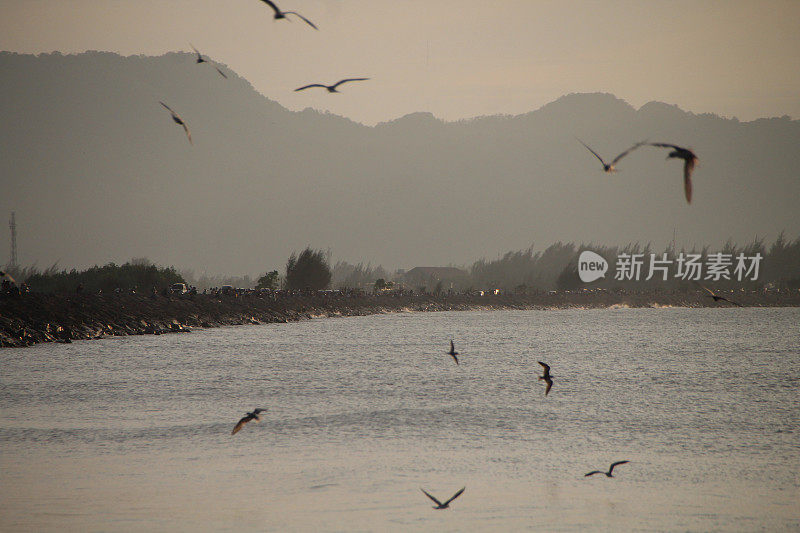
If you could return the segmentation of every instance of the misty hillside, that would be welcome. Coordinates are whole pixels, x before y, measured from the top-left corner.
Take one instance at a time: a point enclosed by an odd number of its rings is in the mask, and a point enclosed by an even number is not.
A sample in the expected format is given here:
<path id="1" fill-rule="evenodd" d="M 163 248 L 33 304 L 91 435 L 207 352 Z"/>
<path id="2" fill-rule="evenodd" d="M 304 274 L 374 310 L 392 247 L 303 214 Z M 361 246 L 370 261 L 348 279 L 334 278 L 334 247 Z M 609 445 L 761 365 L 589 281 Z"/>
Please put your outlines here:
<path id="1" fill-rule="evenodd" d="M 150 57 L 91 52 L 78 55 L 32 55 L 0 53 L 0 212 L 3 220 L 16 211 L 20 262 L 45 267 L 55 262 L 69 269 L 145 256 L 157 263 L 216 273 L 256 273 L 282 267 L 291 252 L 307 246 L 331 250 L 335 259 L 378 262 L 389 268 L 471 263 L 478 258 L 558 241 L 597 242 L 607 244 L 652 241 L 659 249 L 676 235 L 678 246 L 750 241 L 757 235 L 771 240 L 783 228 L 792 238 L 800 233 L 800 121 L 782 117 L 745 123 L 712 115 L 696 115 L 656 101 L 636 109 L 609 94 L 571 94 L 530 113 L 445 123 L 426 113 L 417 113 L 371 127 L 317 111 L 291 112 L 255 91 L 249 83 L 221 65 L 230 78 L 222 79 L 211 66 L 194 64 L 194 54 L 178 53 Z M 683 200 L 682 161 L 665 160 L 667 150 L 644 146 L 621 161 L 618 174 L 604 175 L 599 162 L 577 142 L 577 136 L 609 160 L 638 140 L 669 142 L 691 147 L 701 159 L 694 175 L 693 205 Z M 193 133 L 193 146 L 159 103 L 161 99 L 182 116 Z M 369 91 L 365 81 L 364 98 L 380 99 L 383 95 Z M 6 244 L 0 246 L 0 265 L 8 260 Z"/>

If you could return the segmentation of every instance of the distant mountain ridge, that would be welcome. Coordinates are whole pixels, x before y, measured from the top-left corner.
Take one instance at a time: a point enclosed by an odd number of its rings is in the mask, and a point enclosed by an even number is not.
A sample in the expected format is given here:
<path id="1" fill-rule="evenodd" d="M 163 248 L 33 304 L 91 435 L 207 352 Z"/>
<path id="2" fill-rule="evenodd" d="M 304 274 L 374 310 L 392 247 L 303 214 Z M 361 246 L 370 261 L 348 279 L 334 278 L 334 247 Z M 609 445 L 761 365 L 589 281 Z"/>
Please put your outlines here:
<path id="1" fill-rule="evenodd" d="M 214 273 L 257 273 L 283 266 L 290 252 L 309 246 L 331 250 L 335 258 L 406 268 L 422 265 L 464 265 L 482 257 L 562 240 L 613 244 L 652 241 L 658 248 L 676 236 L 678 246 L 721 243 L 730 238 L 742 243 L 760 235 L 772 238 L 783 229 L 791 236 L 800 234 L 796 204 L 800 194 L 800 121 L 784 117 L 742 122 L 709 114 L 694 114 L 661 102 L 650 102 L 637 109 L 610 94 L 568 94 L 530 113 L 445 122 L 428 113 L 415 113 L 370 127 L 317 110 L 290 111 L 261 94 L 224 65 L 227 81 L 206 65 L 195 65 L 192 53 L 124 57 L 108 52 L 29 55 L 0 52 L 0 213 L 17 212 L 20 261 L 44 267 L 56 262 L 69 269 L 145 256 L 158 263 Z M 692 147 L 701 158 L 695 173 L 695 197 L 691 207 L 683 199 L 680 161 L 665 161 L 666 150 L 643 146 L 620 162 L 618 174 L 604 175 L 598 161 L 577 142 L 576 136 L 609 159 L 636 141 L 648 139 Z M 193 133 L 194 147 L 158 102 L 162 100 L 182 116 Z M 365 98 L 382 98 L 366 90 Z"/>

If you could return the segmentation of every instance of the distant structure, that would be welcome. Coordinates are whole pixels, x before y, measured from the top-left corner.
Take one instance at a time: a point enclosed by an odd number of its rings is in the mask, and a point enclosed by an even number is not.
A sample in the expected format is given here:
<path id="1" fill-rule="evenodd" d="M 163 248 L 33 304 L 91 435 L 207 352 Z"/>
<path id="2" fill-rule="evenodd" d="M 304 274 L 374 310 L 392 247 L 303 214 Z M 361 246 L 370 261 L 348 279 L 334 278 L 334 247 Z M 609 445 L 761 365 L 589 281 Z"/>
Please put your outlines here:
<path id="1" fill-rule="evenodd" d="M 442 290 L 455 290 L 459 291 L 467 288 L 470 282 L 469 275 L 466 271 L 452 267 L 416 267 L 407 271 L 403 276 L 403 281 L 404 285 L 413 289 L 423 288 L 429 292 L 435 291 L 437 287 Z"/>
<path id="2" fill-rule="evenodd" d="M 16 230 L 15 213 L 12 211 L 11 216 L 9 223 L 9 227 L 11 232 L 11 256 L 10 261 L 8 266 L 10 270 L 18 266 L 17 248 L 16 234 Z"/>

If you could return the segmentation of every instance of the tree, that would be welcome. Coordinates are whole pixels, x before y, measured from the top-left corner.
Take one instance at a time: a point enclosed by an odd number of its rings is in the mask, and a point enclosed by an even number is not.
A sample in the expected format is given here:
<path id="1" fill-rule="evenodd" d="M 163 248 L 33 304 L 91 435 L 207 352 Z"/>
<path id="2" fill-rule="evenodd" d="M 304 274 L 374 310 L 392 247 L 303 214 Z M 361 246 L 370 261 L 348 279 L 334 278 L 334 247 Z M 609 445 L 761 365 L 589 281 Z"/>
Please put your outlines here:
<path id="1" fill-rule="evenodd" d="M 279 274 L 277 270 L 272 271 L 268 272 L 263 276 L 259 278 L 257 282 L 256 289 L 267 289 L 274 290 L 278 288 L 279 284 Z"/>
<path id="2" fill-rule="evenodd" d="M 327 260 L 325 252 L 321 250 L 315 251 L 310 248 L 307 248 L 298 255 L 294 252 L 287 261 L 285 278 L 288 289 L 303 289 L 322 290 L 328 288 L 332 275 L 332 273 Z"/>

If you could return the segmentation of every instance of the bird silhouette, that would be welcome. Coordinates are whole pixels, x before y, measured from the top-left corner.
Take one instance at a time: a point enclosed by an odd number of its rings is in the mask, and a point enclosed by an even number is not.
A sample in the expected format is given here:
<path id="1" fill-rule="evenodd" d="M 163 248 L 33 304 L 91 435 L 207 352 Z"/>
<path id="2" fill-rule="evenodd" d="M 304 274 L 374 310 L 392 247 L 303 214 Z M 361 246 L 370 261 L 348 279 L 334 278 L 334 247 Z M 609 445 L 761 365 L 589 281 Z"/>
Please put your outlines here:
<path id="1" fill-rule="evenodd" d="M 275 20 L 282 19 L 291 20 L 286 17 L 286 15 L 294 15 L 300 18 L 310 26 L 316 30 L 318 30 L 317 26 L 315 25 L 309 20 L 298 13 L 293 11 L 283 11 L 273 2 L 269 0 L 261 0 L 265 3 L 271 7 L 275 11 L 274 18 Z"/>
<path id="2" fill-rule="evenodd" d="M 672 158 L 684 159 L 684 187 L 687 203 L 691 204 L 692 194 L 692 187 L 691 176 L 696 163 L 698 161 L 698 157 L 689 149 L 672 144 L 666 143 L 647 143 L 653 146 L 674 149 L 668 154 L 667 159 Z"/>
<path id="3" fill-rule="evenodd" d="M 437 504 L 434 508 L 438 510 L 447 509 L 450 503 L 458 497 L 464 492 L 465 488 L 464 487 L 458 491 L 449 499 L 443 503 L 423 489 L 421 487 L 420 489 L 427 497 Z"/>
<path id="4" fill-rule="evenodd" d="M 725 301 L 737 306 L 742 307 L 742 305 L 734 301 L 728 299 L 724 297 L 718 295 L 714 292 L 708 288 L 696 282 L 695 282 L 698 286 L 705 290 L 709 295 L 715 302 L 720 301 Z"/>
<path id="5" fill-rule="evenodd" d="M 231 435 L 235 434 L 243 428 L 243 426 L 252 420 L 259 422 L 260 420 L 259 413 L 266 411 L 266 409 L 262 408 L 255 408 L 252 412 L 248 412 L 244 417 L 239 420 L 232 430 Z"/>
<path id="6" fill-rule="evenodd" d="M 182 126 L 186 134 L 190 144 L 193 144 L 190 131 L 187 125 L 181 117 L 166 104 L 163 102 L 159 103 L 170 112 L 174 122 Z"/>
<path id="7" fill-rule="evenodd" d="M 227 79 L 227 75 L 212 61 L 202 56 L 202 55 L 190 42 L 190 45 L 197 55 L 196 62 L 197 64 L 204 63 L 208 63 L 212 65 L 222 77 Z"/>
<path id="8" fill-rule="evenodd" d="M 587 473 L 584 477 L 592 476 L 592 475 L 600 473 L 604 474 L 608 477 L 613 477 L 612 473 L 615 467 L 619 465 L 624 464 L 630 462 L 627 460 L 615 462 L 611 464 L 609 470 L 605 472 L 597 470 Z"/>
<path id="9" fill-rule="evenodd" d="M 330 86 L 322 84 L 311 84 L 295 89 L 295 92 L 304 90 L 310 88 L 314 87 L 318 87 L 327 89 L 329 93 L 338 93 L 337 87 L 342 84 L 347 82 L 356 81 L 361 81 L 368 80 L 371 78 L 351 78 L 347 79 L 343 79 L 334 84 Z"/>
<path id="10" fill-rule="evenodd" d="M 445 353 L 447 353 L 447 354 L 452 356 L 452 357 L 458 366 L 459 362 L 457 356 L 460 353 L 455 351 L 454 346 L 453 340 L 451 340 L 450 343 L 450 351 Z"/>
<path id="11" fill-rule="evenodd" d="M 547 385 L 545 395 L 547 396 L 552 386 L 553 382 L 550 373 L 550 366 L 543 362 L 539 361 L 538 362 L 543 368 L 543 375 L 538 378 L 540 380 L 544 380 Z"/>
<path id="12" fill-rule="evenodd" d="M 633 145 L 633 146 L 616 156 L 611 163 L 606 163 L 601 156 L 581 140 L 576 138 L 579 142 L 591 152 L 594 156 L 598 158 L 603 166 L 604 172 L 609 173 L 615 172 L 616 170 L 615 166 L 618 161 L 624 157 L 629 153 L 647 142 L 640 142 Z"/>

